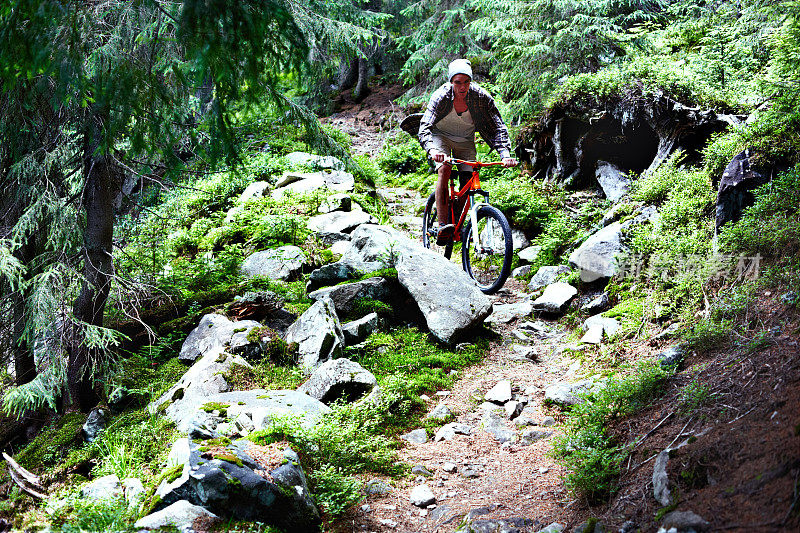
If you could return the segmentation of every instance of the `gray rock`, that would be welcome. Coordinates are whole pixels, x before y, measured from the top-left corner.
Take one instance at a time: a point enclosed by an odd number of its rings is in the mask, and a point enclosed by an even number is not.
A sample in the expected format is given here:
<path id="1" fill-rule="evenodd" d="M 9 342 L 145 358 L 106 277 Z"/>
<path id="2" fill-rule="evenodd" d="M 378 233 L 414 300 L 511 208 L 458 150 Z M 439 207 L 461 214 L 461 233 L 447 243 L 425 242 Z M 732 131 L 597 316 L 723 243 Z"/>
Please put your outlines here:
<path id="1" fill-rule="evenodd" d="M 256 181 L 247 186 L 240 196 L 238 201 L 240 205 L 250 200 L 262 197 L 269 192 L 270 184 L 264 181 Z"/>
<path id="2" fill-rule="evenodd" d="M 204 519 L 204 523 L 210 520 L 217 520 L 219 517 L 198 505 L 194 505 L 185 500 L 179 500 L 166 507 L 161 510 L 146 516 L 138 520 L 134 525 L 135 528 L 151 530 L 165 528 L 172 526 L 181 531 L 192 530 L 194 522 L 199 518 Z"/>
<path id="3" fill-rule="evenodd" d="M 590 317 L 585 320 L 582 327 L 587 331 L 594 327 L 598 327 L 602 328 L 602 331 L 606 336 L 611 337 L 618 331 L 621 326 L 619 322 L 616 319 L 604 317 L 599 314 Z"/>
<path id="4" fill-rule="evenodd" d="M 605 161 L 598 161 L 595 177 L 602 188 L 606 198 L 615 203 L 623 199 L 629 192 L 631 185 L 631 180 L 620 168 L 613 164 Z"/>
<path id="5" fill-rule="evenodd" d="M 307 227 L 312 231 L 322 233 L 349 233 L 362 224 L 372 224 L 377 223 L 377 219 L 373 216 L 363 211 L 354 211 L 350 212 L 338 211 L 332 211 L 332 212 L 312 217 L 308 220 Z"/>
<path id="6" fill-rule="evenodd" d="M 540 523 L 535 520 L 521 517 L 512 517 L 500 519 L 482 519 L 476 520 L 468 519 L 465 524 L 455 532 L 459 533 L 515 533 L 532 532 L 535 528 L 540 526 Z"/>
<path id="7" fill-rule="evenodd" d="M 521 230 L 514 228 L 511 229 L 512 235 L 512 249 L 515 251 L 521 250 L 530 247 L 530 241 L 527 237 Z M 501 242 L 503 238 L 502 231 L 499 227 L 496 227 L 494 235 L 494 242 Z M 482 242 L 488 238 L 488 229 L 485 229 L 481 235 Z"/>
<path id="8" fill-rule="evenodd" d="M 353 206 L 352 198 L 348 194 L 341 193 L 330 196 L 324 200 L 318 209 L 318 213 L 325 214 L 335 211 L 341 211 L 348 212 L 352 210 Z"/>
<path id="9" fill-rule="evenodd" d="M 167 458 L 166 467 L 168 468 L 174 466 L 188 464 L 190 457 L 190 445 L 189 438 L 180 438 L 173 443 Z"/>
<path id="10" fill-rule="evenodd" d="M 198 325 L 187 337 L 182 346 L 179 356 L 179 360 L 184 363 L 191 363 L 211 352 L 219 352 L 220 348 L 229 344 L 236 330 L 242 330 L 245 334 L 255 327 L 259 327 L 262 325 L 255 321 L 248 320 L 236 322 L 232 322 L 222 315 L 211 313 L 203 316 Z"/>
<path id="11" fill-rule="evenodd" d="M 179 381 L 160 397 L 148 406 L 148 410 L 152 413 L 160 412 L 175 422 L 180 430 L 186 432 L 193 425 L 191 419 L 199 406 L 207 402 L 205 398 L 231 390 L 224 376 L 235 366 L 251 367 L 241 356 L 226 353 L 220 345 L 209 351 L 189 368 Z"/>
<path id="12" fill-rule="evenodd" d="M 420 465 L 416 465 L 412 467 L 411 472 L 412 475 L 419 475 L 427 477 L 432 477 L 433 473 L 424 466 Z"/>
<path id="13" fill-rule="evenodd" d="M 587 521 L 581 524 L 573 530 L 573 533 L 610 533 L 601 522 L 594 520 L 590 521 Z"/>
<path id="14" fill-rule="evenodd" d="M 599 296 L 587 303 L 582 306 L 581 310 L 591 315 L 597 314 L 602 312 L 609 307 L 609 301 L 608 294 L 604 292 Z"/>
<path id="15" fill-rule="evenodd" d="M 524 249 L 519 252 L 518 256 L 520 260 L 525 263 L 533 263 L 537 260 L 538 256 L 541 251 L 541 246 L 531 246 Z"/>
<path id="16" fill-rule="evenodd" d="M 522 360 L 533 361 L 538 358 L 538 352 L 536 348 L 531 346 L 527 346 L 516 344 L 511 346 L 511 349 L 513 353 L 513 358 Z"/>
<path id="17" fill-rule="evenodd" d="M 553 417 L 547 416 L 548 417 L 544 417 L 540 424 L 543 427 L 549 427 L 555 425 L 556 421 Z"/>
<path id="18" fill-rule="evenodd" d="M 558 282 L 547 286 L 543 294 L 532 303 L 534 311 L 538 311 L 546 313 L 555 314 L 562 313 L 577 293 L 577 289 L 566 283 Z"/>
<path id="19" fill-rule="evenodd" d="M 300 316 L 288 329 L 286 333 L 286 343 L 296 342 L 299 347 L 300 364 L 307 370 L 312 370 L 325 361 L 340 355 L 345 344 L 343 332 L 333 303 L 330 298 L 322 297 Z"/>
<path id="20" fill-rule="evenodd" d="M 309 173 L 287 172 L 276 182 L 276 187 L 271 193 L 272 198 L 278 200 L 283 200 L 286 194 L 303 194 L 310 193 L 317 190 L 326 189 L 342 192 L 351 192 L 354 188 L 354 178 L 352 174 L 346 172 L 334 170 L 325 170 L 323 171 Z"/>
<path id="21" fill-rule="evenodd" d="M 451 462 L 444 462 L 442 466 L 442 470 L 445 472 L 450 473 L 455 473 L 457 470 L 457 465 Z"/>
<path id="22" fill-rule="evenodd" d="M 442 440 L 452 440 L 456 434 L 470 435 L 473 427 L 463 424 L 453 422 L 443 425 L 437 432 L 434 437 L 434 442 L 438 442 Z"/>
<path id="23" fill-rule="evenodd" d="M 530 445 L 539 440 L 546 439 L 552 435 L 552 431 L 544 431 L 532 429 L 526 429 L 521 433 L 520 440 L 520 445 L 526 446 Z"/>
<path id="24" fill-rule="evenodd" d="M 500 404 L 504 404 L 513 398 L 511 384 L 510 380 L 501 380 L 494 385 L 486 394 L 484 397 L 486 401 L 492 402 Z"/>
<path id="25" fill-rule="evenodd" d="M 342 325 L 344 335 L 346 344 L 351 346 L 363 341 L 369 337 L 378 328 L 379 318 L 377 314 L 373 312 L 359 319 Z"/>
<path id="26" fill-rule="evenodd" d="M 350 239 L 350 235 L 346 233 L 336 232 L 323 232 L 315 234 L 321 245 L 328 247 L 332 247 L 337 244 L 348 243 Z M 331 252 L 338 253 L 332 249 Z"/>
<path id="27" fill-rule="evenodd" d="M 137 478 L 127 478 L 121 482 L 125 498 L 129 506 L 138 506 L 144 497 L 146 490 L 142 481 Z"/>
<path id="28" fill-rule="evenodd" d="M 314 169 L 346 170 L 345 164 L 340 160 L 333 156 L 321 156 L 304 152 L 292 152 L 284 156 L 287 163 L 294 167 L 302 165 Z"/>
<path id="29" fill-rule="evenodd" d="M 529 290 L 534 291 L 538 290 L 551 284 L 562 274 L 567 274 L 572 271 L 570 268 L 564 265 L 560 265 L 556 266 L 544 266 L 539 268 L 529 282 L 528 287 Z"/>
<path id="30" fill-rule="evenodd" d="M 522 278 L 528 275 L 531 271 L 532 267 L 529 265 L 522 265 L 512 270 L 511 276 L 515 278 Z"/>
<path id="31" fill-rule="evenodd" d="M 617 203 L 609 209 L 604 215 L 601 220 L 601 226 L 605 227 L 614 222 L 620 219 L 626 211 L 630 208 L 628 204 L 624 203 Z"/>
<path id="32" fill-rule="evenodd" d="M 405 434 L 400 435 L 400 439 L 409 442 L 413 444 L 421 444 L 426 443 L 428 439 L 426 430 L 423 428 L 418 428 L 420 429 L 413 430 Z"/>
<path id="33" fill-rule="evenodd" d="M 357 300 L 364 299 L 378 300 L 386 303 L 391 302 L 393 296 L 392 283 L 388 280 L 382 277 L 373 277 L 361 281 L 330 287 L 323 288 L 313 292 L 308 295 L 312 300 L 319 300 L 325 297 L 329 297 L 332 301 L 338 314 L 345 315 L 351 313 Z"/>
<path id="34" fill-rule="evenodd" d="M 149 394 L 145 391 L 137 389 L 132 390 L 122 386 L 118 386 L 113 389 L 108 398 L 108 404 L 112 414 L 117 414 L 130 407 L 142 407 L 146 405 L 149 400 Z"/>
<path id="35" fill-rule="evenodd" d="M 603 336 L 603 326 L 600 324 L 594 324 L 588 328 L 586 332 L 581 338 L 579 342 L 583 343 L 592 344 L 601 344 Z"/>
<path id="36" fill-rule="evenodd" d="M 659 353 L 656 357 L 661 367 L 665 369 L 672 368 L 677 368 L 683 360 L 686 354 L 686 349 L 682 344 L 677 346 L 673 346 Z"/>
<path id="37" fill-rule="evenodd" d="M 800 297 L 796 291 L 790 291 L 780 296 L 780 300 L 782 304 L 789 306 L 796 306 L 800 301 Z"/>
<path id="38" fill-rule="evenodd" d="M 360 226 L 353 231 L 350 241 L 351 245 L 339 261 L 339 263 L 348 265 L 357 270 L 365 273 L 393 266 L 401 255 L 420 246 L 411 241 L 401 232 L 389 226 L 366 224 Z"/>
<path id="39" fill-rule="evenodd" d="M 358 277 L 358 273 L 353 267 L 343 264 L 337 262 L 328 264 L 316 269 L 310 274 L 306 289 L 309 293 L 321 287 L 332 285 Z"/>
<path id="40" fill-rule="evenodd" d="M 412 489 L 410 496 L 410 502 L 417 507 L 426 507 L 429 505 L 436 503 L 436 498 L 428 485 L 420 485 Z"/>
<path id="41" fill-rule="evenodd" d="M 507 402 L 504 406 L 505 414 L 508 419 L 514 419 L 520 415 L 524 408 L 524 404 L 518 401 L 512 400 Z"/>
<path id="42" fill-rule="evenodd" d="M 265 290 L 263 291 L 249 291 L 240 296 L 235 296 L 233 301 L 227 307 L 227 311 L 236 314 L 236 316 L 242 316 L 245 312 L 252 316 L 257 315 L 262 317 L 284 308 L 285 299 L 273 291 Z M 237 323 L 239 330 L 243 326 Z"/>
<path id="43" fill-rule="evenodd" d="M 396 266 L 398 273 L 398 279 L 415 301 L 424 315 L 428 328 L 432 335 L 445 344 L 451 344 L 466 332 L 481 324 L 492 312 L 492 301 L 481 292 L 474 280 L 470 278 L 457 266 L 440 255 L 416 245 L 414 248 L 400 256 Z"/>
<path id="44" fill-rule="evenodd" d="M 750 149 L 746 149 L 735 156 L 727 165 L 720 179 L 716 201 L 716 228 L 719 228 L 728 221 L 734 221 L 740 218 L 743 209 L 753 204 L 755 199 L 752 190 L 770 181 L 772 173 L 768 168 L 761 167 L 752 159 L 754 155 Z"/>
<path id="45" fill-rule="evenodd" d="M 91 500 L 115 500 L 123 497 L 123 488 L 118 476 L 113 474 L 98 478 L 88 483 L 82 487 L 80 492 L 81 498 Z"/>
<path id="46" fill-rule="evenodd" d="M 85 441 L 90 443 L 97 439 L 101 432 L 104 431 L 107 426 L 108 418 L 108 411 L 102 408 L 93 408 L 89 414 L 82 428 L 82 435 Z"/>
<path id="47" fill-rule="evenodd" d="M 461 468 L 460 472 L 459 472 L 462 477 L 467 478 L 475 478 L 479 477 L 479 474 L 475 467 L 467 465 Z"/>
<path id="48" fill-rule="evenodd" d="M 453 414 L 446 404 L 440 403 L 429 413 L 425 417 L 426 419 L 441 420 L 445 420 L 453 416 Z"/>
<path id="49" fill-rule="evenodd" d="M 273 280 L 288 281 L 295 279 L 300 275 L 304 266 L 307 262 L 306 256 L 302 249 L 296 246 L 284 246 L 274 249 L 270 249 L 254 253 L 244 260 L 241 266 L 242 275 L 248 278 L 260 276 Z"/>
<path id="50" fill-rule="evenodd" d="M 289 449 L 284 453 L 283 462 L 264 463 L 259 449 L 247 441 L 242 440 L 225 445 L 215 444 L 212 452 L 204 442 L 190 443 L 191 450 L 190 461 L 186 464 L 180 477 L 172 481 L 164 480 L 155 492 L 160 499 L 153 510 L 159 511 L 177 501 L 185 500 L 195 505 L 199 505 L 221 517 L 263 522 L 280 528 L 306 532 L 317 531 L 321 523 L 319 511 L 312 498 L 304 473 L 297 460 L 297 455 Z"/>
<path id="51" fill-rule="evenodd" d="M 318 367 L 307 381 L 300 386 L 297 390 L 321 401 L 326 404 L 330 404 L 338 400 L 353 402 L 370 393 L 377 383 L 375 376 L 357 363 L 348 359 L 341 358 L 327 361 Z"/>
<path id="52" fill-rule="evenodd" d="M 618 265 L 616 256 L 624 253 L 627 249 L 622 242 L 622 223 L 614 222 L 593 234 L 577 249 L 569 256 L 569 264 L 580 271 L 581 280 L 585 282 L 591 282 L 601 278 L 610 278 L 618 272 Z"/>
<path id="53" fill-rule="evenodd" d="M 515 319 L 525 317 L 531 314 L 533 308 L 531 302 L 527 300 L 523 300 L 523 301 L 511 304 L 500 304 L 494 305 L 492 314 L 487 317 L 485 321 L 487 323 L 508 323 Z"/>
<path id="54" fill-rule="evenodd" d="M 498 442 L 503 443 L 513 441 L 515 438 L 515 432 L 506 426 L 504 418 L 492 411 L 487 411 L 483 413 L 482 424 L 484 431 L 491 434 Z"/>
<path id="55" fill-rule="evenodd" d="M 367 496 L 378 496 L 385 495 L 391 493 L 391 487 L 384 482 L 380 480 L 371 480 L 365 484 L 364 491 Z"/>
<path id="56" fill-rule="evenodd" d="M 691 511 L 673 511 L 664 515 L 662 526 L 667 529 L 674 528 L 681 532 L 692 529 L 696 531 L 704 531 L 709 529 L 710 523 L 698 515 Z"/>
<path id="57" fill-rule="evenodd" d="M 545 400 L 563 406 L 570 406 L 579 404 L 585 401 L 584 395 L 592 391 L 596 385 L 597 382 L 591 379 L 587 379 L 572 383 L 561 382 L 550 385 L 545 390 Z"/>
<path id="58" fill-rule="evenodd" d="M 654 469 L 652 477 L 654 497 L 662 507 L 667 507 L 673 503 L 669 483 L 667 472 L 667 468 L 669 460 L 669 454 L 670 450 L 667 449 L 660 452 L 656 458 L 654 465 Z"/>

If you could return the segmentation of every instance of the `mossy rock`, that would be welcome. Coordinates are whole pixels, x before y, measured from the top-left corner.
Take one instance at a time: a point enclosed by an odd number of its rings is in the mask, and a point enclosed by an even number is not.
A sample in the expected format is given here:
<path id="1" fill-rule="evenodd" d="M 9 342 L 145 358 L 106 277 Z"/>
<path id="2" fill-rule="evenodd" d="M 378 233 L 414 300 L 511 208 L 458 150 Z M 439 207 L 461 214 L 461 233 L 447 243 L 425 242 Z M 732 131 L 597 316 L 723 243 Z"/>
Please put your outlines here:
<path id="1" fill-rule="evenodd" d="M 69 412 L 52 422 L 30 443 L 17 455 L 16 459 L 22 466 L 30 470 L 37 470 L 54 465 L 62 459 L 68 452 L 70 447 L 79 445 L 82 441 L 81 430 L 87 418 L 86 414 L 78 412 Z"/>

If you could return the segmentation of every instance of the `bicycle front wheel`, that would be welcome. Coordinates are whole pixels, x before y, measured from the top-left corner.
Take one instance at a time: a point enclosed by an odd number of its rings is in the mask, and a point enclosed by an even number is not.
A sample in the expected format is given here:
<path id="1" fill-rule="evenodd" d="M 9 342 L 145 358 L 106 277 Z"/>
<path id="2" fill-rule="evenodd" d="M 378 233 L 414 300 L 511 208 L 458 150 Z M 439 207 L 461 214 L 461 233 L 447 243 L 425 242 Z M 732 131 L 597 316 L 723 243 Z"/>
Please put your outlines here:
<path id="1" fill-rule="evenodd" d="M 513 253 L 513 244 L 510 226 L 504 215 L 495 207 L 484 205 L 479 208 L 477 214 L 477 228 L 473 228 L 471 223 L 465 230 L 465 236 L 461 251 L 463 268 L 477 283 L 482 292 L 486 294 L 492 294 L 498 291 L 504 284 L 509 276 Z M 480 242 L 476 242 L 476 233 Z"/>
<path id="2" fill-rule="evenodd" d="M 445 258 L 450 259 L 453 248 L 453 243 L 452 241 L 445 246 L 440 246 L 436 244 L 438 232 L 438 218 L 435 198 L 435 194 L 432 192 L 427 201 L 425 210 L 423 214 L 422 229 L 422 237 L 424 246 L 438 253 L 442 254 Z"/>

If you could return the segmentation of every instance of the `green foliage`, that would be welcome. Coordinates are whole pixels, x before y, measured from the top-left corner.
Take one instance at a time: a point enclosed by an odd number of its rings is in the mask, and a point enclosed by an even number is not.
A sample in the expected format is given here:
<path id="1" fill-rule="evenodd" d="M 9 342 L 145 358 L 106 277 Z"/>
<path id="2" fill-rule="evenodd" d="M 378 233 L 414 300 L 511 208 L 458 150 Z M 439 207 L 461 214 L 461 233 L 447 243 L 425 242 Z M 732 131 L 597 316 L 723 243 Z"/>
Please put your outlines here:
<path id="1" fill-rule="evenodd" d="M 325 466 L 313 472 L 311 476 L 311 482 L 316 501 L 324 510 L 328 514 L 334 517 L 341 516 L 351 507 L 361 501 L 364 497 L 362 491 L 363 483 L 356 478 L 342 473 L 340 469 L 330 466 Z"/>
<path id="2" fill-rule="evenodd" d="M 132 531 L 131 523 L 134 517 L 132 512 L 124 499 L 112 500 L 88 500 L 73 498 L 65 505 L 59 508 L 51 516 L 51 525 L 64 533 L 79 533 L 85 531 Z"/>
<path id="3" fill-rule="evenodd" d="M 615 489 L 615 479 L 619 474 L 622 461 L 630 454 L 628 447 L 615 441 L 609 431 L 609 424 L 618 419 L 632 414 L 646 406 L 661 390 L 665 380 L 671 374 L 661 368 L 657 361 L 642 363 L 627 373 L 610 377 L 596 392 L 588 394 L 585 402 L 575 406 L 566 414 L 564 435 L 554 439 L 553 453 L 566 470 L 565 485 L 576 494 L 584 496 L 593 501 L 606 499 Z"/>
<path id="4" fill-rule="evenodd" d="M 426 155 L 418 141 L 402 130 L 393 137 L 389 137 L 380 154 L 377 160 L 378 165 L 381 170 L 388 173 L 407 174 L 412 174 L 418 172 L 429 172 Z"/>
<path id="5" fill-rule="evenodd" d="M 538 181 L 532 183 L 517 175 L 519 173 L 507 168 L 500 179 L 491 179 L 484 187 L 489 190 L 491 203 L 500 210 L 509 220 L 513 226 L 527 232 L 541 232 L 551 217 L 550 206 L 544 197 L 546 193 Z M 486 182 L 491 177 L 490 173 L 484 171 L 481 176 L 482 182 Z"/>
<path id="6" fill-rule="evenodd" d="M 680 409 L 685 414 L 690 414 L 704 406 L 713 400 L 714 396 L 709 385 L 698 380 L 694 379 L 682 388 L 679 397 Z"/>
<path id="7" fill-rule="evenodd" d="M 23 467 L 33 471 L 40 471 L 44 468 L 53 466 L 65 457 L 70 448 L 78 444 L 81 440 L 81 429 L 86 420 L 86 415 L 78 412 L 69 412 L 54 420 L 38 434 L 36 438 L 17 454 L 16 459 Z"/>

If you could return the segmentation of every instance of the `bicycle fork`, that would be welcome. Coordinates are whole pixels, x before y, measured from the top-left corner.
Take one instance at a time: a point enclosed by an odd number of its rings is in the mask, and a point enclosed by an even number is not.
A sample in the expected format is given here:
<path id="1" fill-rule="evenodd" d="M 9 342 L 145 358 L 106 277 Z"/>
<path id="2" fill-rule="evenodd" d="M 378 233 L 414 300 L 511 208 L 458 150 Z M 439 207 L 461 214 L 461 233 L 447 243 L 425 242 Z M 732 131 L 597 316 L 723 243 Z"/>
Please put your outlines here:
<path id="1" fill-rule="evenodd" d="M 484 252 L 485 247 L 481 243 L 482 238 L 478 226 L 478 220 L 477 211 L 483 206 L 488 204 L 488 194 L 483 193 L 484 198 L 484 202 L 476 202 L 473 194 L 470 200 L 470 208 L 469 213 L 475 245 L 475 252 L 480 254 Z M 493 239 L 493 233 L 492 228 L 488 228 L 486 239 L 489 251 L 492 249 Z"/>

